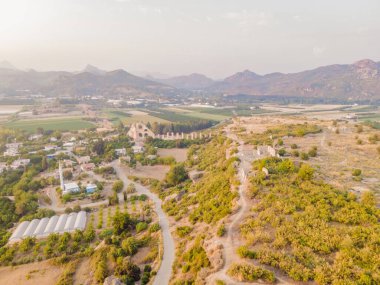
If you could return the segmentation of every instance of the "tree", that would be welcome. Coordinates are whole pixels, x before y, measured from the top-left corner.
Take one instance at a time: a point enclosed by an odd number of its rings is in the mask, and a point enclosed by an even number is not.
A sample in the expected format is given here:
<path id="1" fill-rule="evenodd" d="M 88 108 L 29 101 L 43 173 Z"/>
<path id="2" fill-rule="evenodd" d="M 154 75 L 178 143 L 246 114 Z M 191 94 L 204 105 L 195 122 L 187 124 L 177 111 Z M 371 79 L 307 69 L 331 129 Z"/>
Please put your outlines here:
<path id="1" fill-rule="evenodd" d="M 317 147 L 315 146 L 313 146 L 309 151 L 308 153 L 309 157 L 316 157 L 317 155 Z"/>
<path id="2" fill-rule="evenodd" d="M 116 266 L 115 271 L 115 275 L 121 277 L 127 276 L 125 277 L 130 278 L 134 281 L 136 281 L 140 280 L 140 275 L 141 271 L 139 267 L 131 262 L 128 257 Z"/>
<path id="3" fill-rule="evenodd" d="M 139 222 L 138 224 L 137 222 L 136 228 L 136 232 L 138 233 L 143 231 L 147 229 L 148 228 L 148 224 L 145 222 Z"/>
<path id="4" fill-rule="evenodd" d="M 105 152 L 105 145 L 104 141 L 100 139 L 100 140 L 97 141 L 93 146 L 93 151 L 98 155 L 103 155 Z"/>
<path id="5" fill-rule="evenodd" d="M 306 164 L 302 164 L 298 172 L 298 177 L 303 180 L 311 180 L 314 174 L 314 170 L 310 165 Z"/>
<path id="6" fill-rule="evenodd" d="M 41 164 L 41 168 L 43 171 L 47 169 L 48 168 L 48 164 L 46 156 L 45 155 L 42 159 Z"/>
<path id="7" fill-rule="evenodd" d="M 131 194 L 131 193 L 135 193 L 136 192 L 136 188 L 134 184 L 132 183 L 130 183 L 127 188 L 126 191 L 126 193 Z"/>
<path id="8" fill-rule="evenodd" d="M 123 181 L 119 180 L 118 180 L 114 182 L 112 188 L 113 191 L 118 193 L 121 192 L 124 186 L 124 185 Z"/>
<path id="9" fill-rule="evenodd" d="M 300 155 L 302 160 L 309 160 L 309 155 L 306 153 L 302 152 Z"/>
<path id="10" fill-rule="evenodd" d="M 168 184 L 173 186 L 178 184 L 188 179 L 188 175 L 185 168 L 183 164 L 177 164 L 173 166 L 172 166 L 168 173 L 167 174 L 165 179 Z"/>
<path id="11" fill-rule="evenodd" d="M 138 242 L 135 238 L 131 237 L 128 238 L 122 241 L 121 245 L 122 249 L 126 252 L 127 255 L 131 256 L 138 252 Z"/>
<path id="12" fill-rule="evenodd" d="M 65 170 L 64 172 L 63 170 L 63 175 L 64 179 L 69 180 L 71 180 L 73 178 L 73 174 L 72 174 L 71 170 Z"/>
<path id="13" fill-rule="evenodd" d="M 121 213 L 119 212 L 118 214 L 117 212 L 113 218 L 112 224 L 115 232 L 116 234 L 120 234 L 129 227 L 133 224 L 133 223 L 128 213 Z"/>

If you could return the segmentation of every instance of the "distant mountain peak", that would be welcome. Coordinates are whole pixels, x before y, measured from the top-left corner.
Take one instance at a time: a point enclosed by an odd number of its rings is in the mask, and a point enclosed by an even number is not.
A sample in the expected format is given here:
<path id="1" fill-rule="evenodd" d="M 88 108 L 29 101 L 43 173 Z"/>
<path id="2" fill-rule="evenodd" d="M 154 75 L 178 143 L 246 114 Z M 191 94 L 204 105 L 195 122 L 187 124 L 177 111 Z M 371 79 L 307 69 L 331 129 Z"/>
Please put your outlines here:
<path id="1" fill-rule="evenodd" d="M 196 90 L 203 89 L 209 87 L 215 83 L 216 82 L 212 79 L 202 74 L 198 73 L 192 73 L 192 74 L 180 76 L 164 79 L 158 79 L 156 78 L 152 80 L 165 84 L 181 89 L 192 90 Z"/>
<path id="2" fill-rule="evenodd" d="M 106 73 L 106 71 L 102 70 L 95 66 L 88 64 L 87 64 L 85 68 L 84 68 L 82 72 L 86 72 L 97 75 L 102 75 Z"/>
<path id="3" fill-rule="evenodd" d="M 371 79 L 378 78 L 380 75 L 380 65 L 374 61 L 373 61 L 369 59 L 364 59 L 354 63 L 354 66 L 359 79 Z"/>
<path id="4" fill-rule="evenodd" d="M 243 84 L 248 81 L 256 79 L 261 78 L 261 76 L 247 69 L 241 72 L 238 72 L 231 76 L 226 78 L 225 81 L 228 82 L 239 82 Z"/>
<path id="5" fill-rule="evenodd" d="M 354 63 L 354 65 L 360 68 L 371 67 L 377 67 L 377 63 L 374 61 L 370 59 L 362 59 L 364 60 L 360 60 Z"/>
<path id="6" fill-rule="evenodd" d="M 16 70 L 18 69 L 9 62 L 4 60 L 5 61 L 1 61 L 0 64 L 0 69 L 5 69 Z"/>

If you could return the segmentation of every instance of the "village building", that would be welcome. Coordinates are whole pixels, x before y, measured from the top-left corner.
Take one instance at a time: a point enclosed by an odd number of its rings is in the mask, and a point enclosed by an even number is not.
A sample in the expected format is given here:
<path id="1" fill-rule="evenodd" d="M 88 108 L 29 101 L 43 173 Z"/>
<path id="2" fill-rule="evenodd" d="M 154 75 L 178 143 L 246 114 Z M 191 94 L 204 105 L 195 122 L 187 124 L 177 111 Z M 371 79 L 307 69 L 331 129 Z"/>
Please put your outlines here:
<path id="1" fill-rule="evenodd" d="M 73 182 L 68 183 L 64 183 L 63 174 L 63 172 L 61 162 L 59 162 L 59 172 L 60 184 L 62 192 L 62 196 L 63 195 L 74 193 L 78 193 L 80 190 L 80 189 L 77 183 Z"/>
<path id="2" fill-rule="evenodd" d="M 32 134 L 34 135 L 30 135 L 28 139 L 31 141 L 37 140 L 43 137 L 43 135 L 41 134 Z"/>
<path id="3" fill-rule="evenodd" d="M 63 190 L 62 191 L 62 195 L 68 194 L 77 193 L 81 190 L 80 189 L 77 183 L 73 182 L 68 183 L 64 184 Z"/>
<path id="4" fill-rule="evenodd" d="M 22 143 L 10 143 L 5 145 L 6 147 L 6 151 L 4 152 L 4 156 L 17 156 L 19 153 L 19 147 L 22 146 Z"/>
<path id="5" fill-rule="evenodd" d="M 87 184 L 86 189 L 86 193 L 93 193 L 97 190 L 97 186 L 94 184 Z"/>
<path id="6" fill-rule="evenodd" d="M 115 149 L 115 151 L 116 155 L 121 156 L 125 156 L 126 154 L 126 149 L 124 148 L 120 148 L 122 149 Z"/>
<path id="7" fill-rule="evenodd" d="M 58 149 L 59 148 L 55 145 L 45 145 L 44 147 L 44 151 L 48 152 L 51 151 Z"/>
<path id="8" fill-rule="evenodd" d="M 72 148 L 74 147 L 74 143 L 72 142 L 67 142 L 63 144 L 63 147 L 67 149 Z"/>
<path id="9" fill-rule="evenodd" d="M 136 146 L 132 146 L 133 153 L 137 154 L 138 153 L 143 153 L 144 151 L 145 150 L 143 146 L 139 145 L 134 145 Z"/>

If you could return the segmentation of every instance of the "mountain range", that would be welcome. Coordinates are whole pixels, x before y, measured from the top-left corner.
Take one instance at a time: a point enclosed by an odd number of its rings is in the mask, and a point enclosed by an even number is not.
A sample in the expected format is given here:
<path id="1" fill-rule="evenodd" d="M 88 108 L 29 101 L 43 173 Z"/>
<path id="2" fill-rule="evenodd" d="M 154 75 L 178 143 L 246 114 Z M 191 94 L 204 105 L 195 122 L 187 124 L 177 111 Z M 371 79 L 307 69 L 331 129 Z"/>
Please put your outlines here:
<path id="1" fill-rule="evenodd" d="M 380 100 L 380 62 L 375 62 L 366 58 L 353 64 L 331 65 L 296 73 L 273 73 L 265 75 L 260 75 L 248 70 L 242 71 L 228 77 L 221 81 L 214 81 L 204 75 L 194 74 L 187 76 L 175 77 L 158 81 L 178 88 L 182 88 L 196 90 L 200 90 L 228 95 L 276 96 L 291 97 L 330 98 L 334 98 L 344 100 L 367 101 Z"/>
<path id="2" fill-rule="evenodd" d="M 123 70 L 104 71 L 88 64 L 85 69 L 79 72 L 54 71 L 42 72 L 38 72 L 34 70 L 25 71 L 7 68 L 0 68 L 0 93 L 4 94 L 13 95 L 18 94 L 22 91 L 36 94 L 46 94 L 52 96 L 67 96 L 78 97 L 92 95 L 98 95 L 109 96 L 113 95 L 128 96 L 141 96 L 162 95 L 172 92 L 175 88 L 131 74 Z"/>
<path id="3" fill-rule="evenodd" d="M 123 70 L 105 71 L 89 64 L 83 71 L 73 73 L 62 71 L 38 72 L 33 70 L 25 71 L 17 70 L 8 62 L 0 62 L 0 93 L 7 94 L 15 94 L 17 90 L 29 90 L 33 92 L 43 93 L 55 96 L 116 95 L 147 95 L 180 94 L 184 90 L 215 94 L 234 95 L 269 96 L 316 98 L 334 98 L 340 100 L 363 101 L 380 101 L 380 63 L 366 59 L 350 64 L 336 64 L 296 73 L 275 73 L 260 75 L 248 70 L 242 71 L 228 77 L 223 80 L 216 81 L 204 75 L 195 73 L 185 76 L 179 76 L 163 79 L 149 77 L 145 78 L 134 75 Z"/>

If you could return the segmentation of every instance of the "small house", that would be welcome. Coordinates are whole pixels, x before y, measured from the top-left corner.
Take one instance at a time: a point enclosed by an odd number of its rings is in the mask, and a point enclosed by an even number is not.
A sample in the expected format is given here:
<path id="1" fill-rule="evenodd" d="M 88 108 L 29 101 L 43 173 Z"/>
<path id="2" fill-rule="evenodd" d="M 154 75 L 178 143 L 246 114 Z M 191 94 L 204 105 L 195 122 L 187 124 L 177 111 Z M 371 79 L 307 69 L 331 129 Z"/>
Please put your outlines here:
<path id="1" fill-rule="evenodd" d="M 62 190 L 62 195 L 74 193 L 78 193 L 80 190 L 80 189 L 77 183 L 73 182 L 68 183 L 64 184 L 63 190 L 62 188 L 63 192 Z"/>
<path id="2" fill-rule="evenodd" d="M 93 193 L 97 190 L 97 186 L 94 184 L 87 184 L 86 189 L 86 193 Z"/>

